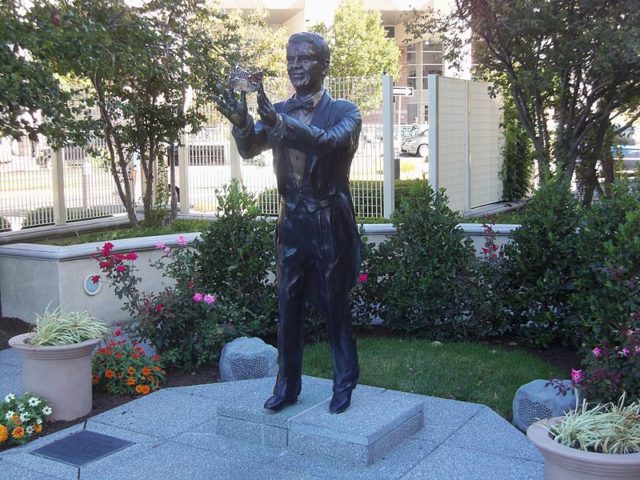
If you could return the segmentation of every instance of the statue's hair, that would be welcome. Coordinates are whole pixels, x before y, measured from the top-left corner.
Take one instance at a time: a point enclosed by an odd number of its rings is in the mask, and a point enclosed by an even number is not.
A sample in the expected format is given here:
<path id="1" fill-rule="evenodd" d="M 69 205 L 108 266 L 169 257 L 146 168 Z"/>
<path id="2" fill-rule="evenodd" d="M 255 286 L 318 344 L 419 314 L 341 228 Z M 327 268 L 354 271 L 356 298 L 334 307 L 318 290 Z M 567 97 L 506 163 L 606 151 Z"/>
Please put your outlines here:
<path id="1" fill-rule="evenodd" d="M 302 32 L 298 33 L 295 33 L 290 36 L 287 46 L 295 42 L 304 42 L 311 44 L 319 58 L 320 61 L 330 61 L 330 51 L 326 40 L 319 34 L 312 32 Z"/>

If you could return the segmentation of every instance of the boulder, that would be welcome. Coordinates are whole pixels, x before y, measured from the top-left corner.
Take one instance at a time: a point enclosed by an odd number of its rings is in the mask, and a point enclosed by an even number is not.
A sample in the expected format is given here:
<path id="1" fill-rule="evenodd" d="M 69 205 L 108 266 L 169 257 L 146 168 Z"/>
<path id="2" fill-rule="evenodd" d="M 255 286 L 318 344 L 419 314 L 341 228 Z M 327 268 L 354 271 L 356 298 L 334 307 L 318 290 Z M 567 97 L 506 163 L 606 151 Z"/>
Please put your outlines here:
<path id="1" fill-rule="evenodd" d="M 259 378 L 277 375 L 278 371 L 277 357 L 278 359 L 277 349 L 258 338 L 250 337 L 240 337 L 226 344 L 222 351 L 219 365 L 221 381 L 229 381 Z"/>
<path id="2" fill-rule="evenodd" d="M 529 426 L 538 420 L 552 417 L 561 416 L 576 406 L 576 396 L 570 380 L 555 380 L 553 384 L 548 380 L 538 379 L 530 382 L 522 386 L 517 390 L 512 404 L 513 412 L 512 424 L 522 431 L 526 431 Z M 555 385 L 559 386 L 560 388 L 553 387 Z"/>

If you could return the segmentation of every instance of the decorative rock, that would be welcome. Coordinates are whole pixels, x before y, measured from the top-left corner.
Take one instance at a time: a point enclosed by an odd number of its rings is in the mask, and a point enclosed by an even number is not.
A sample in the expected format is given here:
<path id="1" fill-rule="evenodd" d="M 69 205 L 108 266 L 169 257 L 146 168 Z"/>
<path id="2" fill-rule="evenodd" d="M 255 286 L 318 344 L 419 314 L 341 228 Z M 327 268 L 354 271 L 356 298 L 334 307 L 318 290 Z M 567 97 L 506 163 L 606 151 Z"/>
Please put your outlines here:
<path id="1" fill-rule="evenodd" d="M 277 349 L 258 338 L 251 337 L 240 337 L 226 344 L 222 350 L 219 368 L 222 381 L 228 381 L 241 380 L 273 376 L 277 375 L 278 370 L 277 357 Z"/>
<path id="2" fill-rule="evenodd" d="M 522 386 L 518 389 L 515 395 L 512 406 L 513 410 L 513 425 L 522 431 L 526 431 L 529 426 L 538 420 L 546 418 L 561 416 L 576 406 L 576 399 L 571 380 L 557 380 L 553 383 L 561 388 L 554 387 L 548 380 L 537 379 Z"/>

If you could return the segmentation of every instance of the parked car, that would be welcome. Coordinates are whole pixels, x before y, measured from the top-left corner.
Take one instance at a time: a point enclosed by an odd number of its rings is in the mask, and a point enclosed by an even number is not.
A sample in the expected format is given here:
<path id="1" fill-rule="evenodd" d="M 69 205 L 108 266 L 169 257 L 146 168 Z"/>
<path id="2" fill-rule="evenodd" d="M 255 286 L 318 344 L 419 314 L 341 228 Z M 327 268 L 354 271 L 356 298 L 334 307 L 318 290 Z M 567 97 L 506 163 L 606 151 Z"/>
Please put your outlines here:
<path id="1" fill-rule="evenodd" d="M 401 152 L 419 156 L 424 158 L 428 157 L 428 128 L 420 131 L 416 134 L 412 136 L 408 137 L 402 142 L 401 147 Z"/>

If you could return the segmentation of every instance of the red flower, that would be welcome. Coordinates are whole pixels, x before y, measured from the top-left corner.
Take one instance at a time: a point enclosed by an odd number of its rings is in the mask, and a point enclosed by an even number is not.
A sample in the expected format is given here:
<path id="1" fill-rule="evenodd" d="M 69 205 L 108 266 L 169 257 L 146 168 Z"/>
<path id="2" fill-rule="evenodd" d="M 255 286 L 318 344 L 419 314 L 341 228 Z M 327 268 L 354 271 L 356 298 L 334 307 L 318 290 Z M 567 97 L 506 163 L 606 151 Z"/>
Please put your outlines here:
<path id="1" fill-rule="evenodd" d="M 358 278 L 358 283 L 363 283 L 367 281 L 368 279 L 368 273 L 361 273 Z"/>
<path id="2" fill-rule="evenodd" d="M 125 271 L 126 269 L 126 267 L 125 266 L 120 264 L 121 265 L 117 265 L 116 270 L 121 273 Z"/>
<path id="3" fill-rule="evenodd" d="M 99 261 L 99 266 L 101 269 L 105 269 L 110 267 L 111 266 L 111 262 L 109 261 L 101 261 L 100 263 Z"/>
<path id="4" fill-rule="evenodd" d="M 139 257 L 138 256 L 136 252 L 130 252 L 126 254 L 125 254 L 123 258 L 129 260 L 135 260 Z"/>
<path id="5" fill-rule="evenodd" d="M 110 253 L 114 246 L 114 244 L 110 242 L 106 242 L 103 246 L 102 251 L 101 249 L 101 254 L 105 256 L 110 254 Z"/>
<path id="6" fill-rule="evenodd" d="M 159 304 L 155 307 L 155 311 L 158 313 L 162 312 L 162 311 L 164 307 L 164 305 L 163 304 Z"/>
<path id="7" fill-rule="evenodd" d="M 116 253 L 113 257 L 114 258 L 114 262 L 119 263 L 120 263 L 125 259 L 125 255 L 120 253 Z"/>
<path id="8" fill-rule="evenodd" d="M 117 336 L 121 336 L 122 334 L 122 333 L 121 329 L 117 329 L 114 331 L 114 335 Z"/>
<path id="9" fill-rule="evenodd" d="M 91 279 L 92 283 L 97 284 L 100 280 L 100 275 L 95 275 L 91 277 Z"/>

